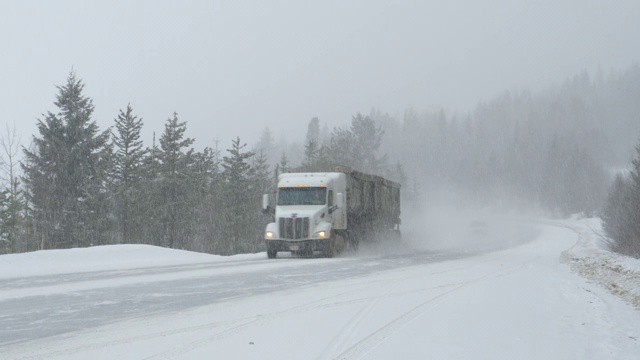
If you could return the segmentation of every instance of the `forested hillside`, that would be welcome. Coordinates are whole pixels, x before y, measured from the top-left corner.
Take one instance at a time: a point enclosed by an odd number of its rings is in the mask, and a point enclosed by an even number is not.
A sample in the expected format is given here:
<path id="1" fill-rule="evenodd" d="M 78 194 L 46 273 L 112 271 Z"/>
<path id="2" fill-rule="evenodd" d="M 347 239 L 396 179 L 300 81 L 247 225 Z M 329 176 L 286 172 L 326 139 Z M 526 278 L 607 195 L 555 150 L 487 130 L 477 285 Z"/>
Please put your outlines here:
<path id="1" fill-rule="evenodd" d="M 336 164 L 352 166 L 363 171 L 379 174 L 402 182 L 405 204 L 425 199 L 421 196 L 442 188 L 487 205 L 507 203 L 543 209 L 562 216 L 577 213 L 595 214 L 601 209 L 616 171 L 630 165 L 640 133 L 640 67 L 633 66 L 625 71 L 592 75 L 582 73 L 540 93 L 524 91 L 505 92 L 468 114 L 407 109 L 403 115 L 389 115 L 382 109 L 373 109 L 366 115 L 357 112 L 341 126 L 331 129 L 319 118 L 310 118 L 307 132 L 296 139 L 276 139 L 268 124 L 257 144 L 246 145 L 237 134 L 230 134 L 225 147 L 195 150 L 196 139 L 184 137 L 189 122 L 174 112 L 151 144 L 143 144 L 140 137 L 144 114 L 135 114 L 135 104 L 125 104 L 109 129 L 99 129 L 93 116 L 93 98 L 84 92 L 84 83 L 72 72 L 64 85 L 58 86 L 53 108 L 38 120 L 38 133 L 20 145 L 9 128 L 2 135 L 4 190 L 0 197 L 0 253 L 124 243 L 141 243 L 227 255 L 239 253 L 263 251 L 262 232 L 269 217 L 260 212 L 261 194 L 273 191 L 275 177 L 279 172 L 329 170 Z M 47 109 L 34 109 L 35 115 Z"/>

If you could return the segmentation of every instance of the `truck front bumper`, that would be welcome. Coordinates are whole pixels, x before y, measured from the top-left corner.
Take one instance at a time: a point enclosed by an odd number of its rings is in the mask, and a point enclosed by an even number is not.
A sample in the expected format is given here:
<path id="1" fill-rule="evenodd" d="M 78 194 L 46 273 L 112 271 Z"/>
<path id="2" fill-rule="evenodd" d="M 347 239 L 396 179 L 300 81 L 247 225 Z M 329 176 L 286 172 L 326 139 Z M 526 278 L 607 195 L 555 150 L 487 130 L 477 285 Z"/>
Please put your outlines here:
<path id="1" fill-rule="evenodd" d="M 273 251 L 294 251 L 299 252 L 320 251 L 324 250 L 328 243 L 329 239 L 317 239 L 295 240 L 269 239 L 265 240 L 267 249 Z"/>

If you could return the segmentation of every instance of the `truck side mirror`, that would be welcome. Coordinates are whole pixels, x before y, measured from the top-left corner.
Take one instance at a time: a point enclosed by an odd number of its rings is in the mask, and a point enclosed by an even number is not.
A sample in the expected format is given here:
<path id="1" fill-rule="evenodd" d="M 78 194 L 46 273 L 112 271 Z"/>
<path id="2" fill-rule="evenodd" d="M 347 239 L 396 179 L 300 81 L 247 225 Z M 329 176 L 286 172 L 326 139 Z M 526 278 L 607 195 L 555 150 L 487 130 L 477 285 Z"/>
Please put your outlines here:
<path id="1" fill-rule="evenodd" d="M 262 203 L 262 209 L 266 211 L 269 207 L 269 194 L 263 194 Z"/>

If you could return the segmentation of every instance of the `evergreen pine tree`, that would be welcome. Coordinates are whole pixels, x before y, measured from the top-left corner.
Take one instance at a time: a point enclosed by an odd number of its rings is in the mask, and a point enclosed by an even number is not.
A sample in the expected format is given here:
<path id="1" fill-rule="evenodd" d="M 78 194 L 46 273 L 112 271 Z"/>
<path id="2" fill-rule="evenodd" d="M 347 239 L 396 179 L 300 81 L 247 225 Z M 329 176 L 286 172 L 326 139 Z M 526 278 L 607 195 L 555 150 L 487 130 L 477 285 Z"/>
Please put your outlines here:
<path id="1" fill-rule="evenodd" d="M 253 196 L 250 200 L 248 206 L 253 208 L 255 219 L 253 223 L 254 235 L 250 240 L 256 240 L 249 251 L 253 252 L 262 251 L 264 243 L 262 235 L 267 224 L 272 220 L 271 215 L 265 214 L 262 210 L 260 205 L 263 194 L 270 194 L 277 185 L 272 177 L 266 157 L 263 152 L 258 152 L 252 159 L 253 178 L 252 181 L 254 184 L 252 194 Z"/>
<path id="2" fill-rule="evenodd" d="M 275 145 L 272 133 L 268 127 L 266 127 L 263 132 L 260 138 L 256 147 L 255 148 L 255 152 L 258 153 L 262 151 L 268 163 L 275 163 L 277 154 L 275 152 Z"/>
<path id="3" fill-rule="evenodd" d="M 92 99 L 83 95 L 84 84 L 71 72 L 64 86 L 58 86 L 58 93 L 54 104 L 60 110 L 57 114 L 50 112 L 37 124 L 40 137 L 33 136 L 34 150 L 24 149 L 25 159 L 23 165 L 26 193 L 35 227 L 35 234 L 40 240 L 40 248 L 63 248 L 87 246 L 94 244 L 102 244 L 108 241 L 108 218 L 105 212 L 108 207 L 105 184 L 106 170 L 109 164 L 110 148 L 108 143 L 109 131 L 100 133 L 96 124 L 91 118 L 94 108 Z"/>
<path id="4" fill-rule="evenodd" d="M 375 125 L 375 122 L 367 116 L 357 113 L 352 119 L 350 129 L 336 128 L 332 133 L 329 147 L 327 150 L 327 156 L 332 165 L 345 165 L 368 173 L 377 174 L 382 172 L 385 166 L 386 158 L 378 158 L 378 152 L 380 148 L 384 131 Z"/>
<path id="5" fill-rule="evenodd" d="M 140 187 L 139 216 L 143 219 L 139 231 L 140 235 L 138 240 L 142 243 L 159 246 L 167 246 L 163 242 L 165 233 L 163 227 L 163 211 L 164 197 L 162 191 L 162 184 L 160 156 L 161 150 L 157 144 L 155 132 L 153 132 L 152 147 L 146 149 L 147 154 L 143 159 L 143 165 L 141 169 L 142 177 L 141 183 L 144 185 Z"/>
<path id="6" fill-rule="evenodd" d="M 232 143 L 232 147 L 227 150 L 229 156 L 223 156 L 222 167 L 223 182 L 221 201 L 222 205 L 225 210 L 222 217 L 223 237 L 220 251 L 224 254 L 234 254 L 246 251 L 254 241 L 254 213 L 259 204 L 254 202 L 256 190 L 252 181 L 255 172 L 248 161 L 254 156 L 254 152 L 242 152 L 247 144 L 241 144 L 239 136 Z"/>
<path id="7" fill-rule="evenodd" d="M 289 165 L 289 161 L 287 156 L 285 152 L 282 152 L 278 168 L 279 168 L 279 173 L 286 173 L 290 171 Z"/>
<path id="8" fill-rule="evenodd" d="M 383 170 L 383 161 L 377 157 L 381 144 L 384 131 L 377 127 L 374 121 L 369 117 L 359 113 L 353 117 L 351 124 L 351 131 L 353 143 L 352 148 L 353 153 L 352 158 L 355 163 L 354 165 L 366 172 L 376 174 Z"/>
<path id="9" fill-rule="evenodd" d="M 608 197 L 602 213 L 603 228 L 606 232 L 610 240 L 609 244 L 611 249 L 620 253 L 638 258 L 640 258 L 640 229 L 637 224 L 640 224 L 640 143 L 636 146 L 637 156 L 632 162 L 633 167 L 628 178 L 618 175 L 610 189 Z"/>
<path id="10" fill-rule="evenodd" d="M 632 214 L 632 186 L 630 180 L 618 174 L 615 179 L 610 189 L 608 198 L 602 211 L 602 218 L 603 228 L 610 239 L 609 244 L 610 248 L 614 251 L 625 253 L 631 239 L 634 226 L 634 220 Z"/>
<path id="11" fill-rule="evenodd" d="M 271 190 L 272 186 L 269 167 L 268 162 L 266 155 L 263 151 L 260 151 L 252 157 L 252 161 L 251 166 L 253 170 L 253 178 L 254 186 L 257 194 L 262 194 L 266 193 Z"/>
<path id="12" fill-rule="evenodd" d="M 319 147 L 316 140 L 310 139 L 305 146 L 305 157 L 302 166 L 302 171 L 319 171 L 318 167 L 319 155 Z"/>
<path id="13" fill-rule="evenodd" d="M 309 122 L 307 131 L 306 138 L 307 143 L 313 141 L 317 144 L 319 144 L 321 139 L 320 138 L 320 122 L 318 118 L 317 117 L 313 117 L 311 121 Z"/>
<path id="14" fill-rule="evenodd" d="M 194 159 L 191 169 L 190 167 L 189 187 L 192 191 L 189 191 L 190 201 L 194 210 L 194 217 L 195 221 L 194 228 L 195 233 L 192 243 L 187 248 L 194 251 L 207 252 L 215 252 L 219 238 L 218 224 L 215 220 L 219 215 L 222 210 L 218 199 L 220 191 L 220 185 L 219 156 L 217 151 L 207 147 L 203 152 L 194 154 Z"/>
<path id="15" fill-rule="evenodd" d="M 165 125 L 165 130 L 160 138 L 159 169 L 161 195 L 161 218 L 164 229 L 165 245 L 171 248 L 181 248 L 191 235 L 190 221 L 192 221 L 188 192 L 191 190 L 184 186 L 188 179 L 189 174 L 188 170 L 193 160 L 193 148 L 185 153 L 183 149 L 192 145 L 194 140 L 190 138 L 185 138 L 186 122 L 179 122 L 177 113 L 174 113 L 173 118 L 168 119 Z"/>
<path id="16" fill-rule="evenodd" d="M 357 160 L 354 158 L 353 141 L 352 133 L 348 129 L 338 128 L 335 127 L 331 135 L 330 144 L 328 150 L 328 157 L 333 164 L 352 167 L 356 167 Z"/>
<path id="17" fill-rule="evenodd" d="M 140 208 L 141 196 L 140 197 L 143 174 L 144 159 L 147 154 L 148 150 L 143 147 L 143 143 L 140 138 L 143 125 L 143 121 L 133 114 L 133 109 L 129 103 L 126 110 L 120 112 L 115 120 L 115 128 L 116 132 L 112 133 L 112 141 L 115 148 L 113 170 L 113 181 L 115 201 L 116 235 L 119 243 L 135 243 L 139 242 L 136 230 L 141 228 Z"/>

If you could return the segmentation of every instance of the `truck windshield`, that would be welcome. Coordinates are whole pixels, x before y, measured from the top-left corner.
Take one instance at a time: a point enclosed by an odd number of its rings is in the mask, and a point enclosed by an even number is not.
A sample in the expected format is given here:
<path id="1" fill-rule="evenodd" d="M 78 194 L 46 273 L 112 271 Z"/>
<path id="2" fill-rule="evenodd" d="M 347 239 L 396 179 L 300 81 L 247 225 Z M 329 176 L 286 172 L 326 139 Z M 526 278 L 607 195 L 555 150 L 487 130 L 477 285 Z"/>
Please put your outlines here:
<path id="1" fill-rule="evenodd" d="M 326 202 L 326 187 L 295 187 L 293 188 L 280 188 L 278 192 L 278 205 L 324 205 Z"/>

